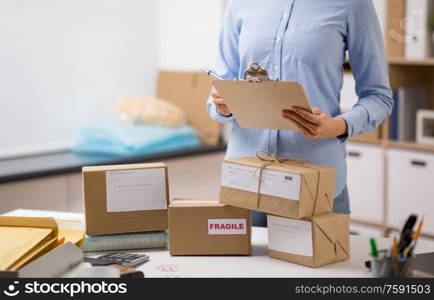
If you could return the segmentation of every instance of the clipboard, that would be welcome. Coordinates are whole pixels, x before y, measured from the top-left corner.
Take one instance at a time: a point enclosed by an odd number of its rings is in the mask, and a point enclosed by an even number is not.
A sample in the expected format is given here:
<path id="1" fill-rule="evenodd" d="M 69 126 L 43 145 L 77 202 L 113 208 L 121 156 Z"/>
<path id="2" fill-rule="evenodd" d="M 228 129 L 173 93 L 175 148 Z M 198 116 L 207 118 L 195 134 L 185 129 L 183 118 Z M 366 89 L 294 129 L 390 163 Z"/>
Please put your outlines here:
<path id="1" fill-rule="evenodd" d="M 290 109 L 295 106 L 303 108 L 312 113 L 312 110 L 303 88 L 298 82 L 273 81 L 269 80 L 261 81 L 229 80 L 213 80 L 213 85 L 221 96 L 239 124 L 242 128 L 263 129 L 298 130 L 298 127 L 292 122 L 282 117 L 282 110 L 286 109 Z"/>

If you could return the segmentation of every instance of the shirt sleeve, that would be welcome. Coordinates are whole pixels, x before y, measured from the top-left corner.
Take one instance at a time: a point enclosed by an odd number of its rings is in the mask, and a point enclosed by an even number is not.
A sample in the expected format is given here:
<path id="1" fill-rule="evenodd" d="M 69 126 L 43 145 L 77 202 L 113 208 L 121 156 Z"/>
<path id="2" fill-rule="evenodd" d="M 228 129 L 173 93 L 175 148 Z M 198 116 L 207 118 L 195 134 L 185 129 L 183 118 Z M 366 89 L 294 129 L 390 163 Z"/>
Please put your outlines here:
<path id="1" fill-rule="evenodd" d="M 241 25 L 240 24 L 236 17 L 236 0 L 230 0 L 228 3 L 223 20 L 220 34 L 217 58 L 215 70 L 217 74 L 228 80 L 237 78 L 240 62 L 239 60 L 238 47 L 239 34 Z M 214 119 L 222 123 L 230 123 L 235 119 L 232 115 L 227 117 L 221 114 L 217 111 L 216 107 L 212 101 L 212 97 L 210 96 L 207 102 L 207 109 L 210 116 Z"/>
<path id="2" fill-rule="evenodd" d="M 367 132 L 372 131 L 385 121 L 392 111 L 393 103 L 393 94 L 390 88 L 382 34 L 377 16 L 372 0 L 348 0 L 349 4 L 348 10 L 347 27 L 347 48 L 349 55 L 350 64 L 356 84 L 356 92 L 359 99 L 352 109 L 338 116 L 342 118 L 346 121 L 348 128 L 348 132 L 346 136 L 339 139 L 344 142 L 348 137 Z"/>

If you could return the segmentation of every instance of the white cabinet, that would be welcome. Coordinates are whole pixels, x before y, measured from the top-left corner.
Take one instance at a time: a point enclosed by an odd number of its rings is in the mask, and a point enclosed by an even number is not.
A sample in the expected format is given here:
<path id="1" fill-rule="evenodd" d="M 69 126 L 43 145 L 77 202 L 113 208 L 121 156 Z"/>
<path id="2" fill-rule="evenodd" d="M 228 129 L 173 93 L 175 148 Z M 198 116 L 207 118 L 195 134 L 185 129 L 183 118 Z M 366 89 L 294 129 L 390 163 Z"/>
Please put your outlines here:
<path id="1" fill-rule="evenodd" d="M 352 219 L 376 223 L 383 223 L 384 219 L 384 203 L 383 199 L 384 183 L 384 152 L 381 147 L 372 145 L 365 145 L 350 143 L 347 147 L 347 160 L 348 178 L 347 182 L 349 191 L 351 215 Z"/>
<path id="2" fill-rule="evenodd" d="M 427 153 L 392 149 L 387 151 L 388 163 L 388 214 L 387 221 L 390 226 L 401 228 L 409 214 L 414 213 L 421 215 L 425 215 L 425 220 L 423 232 L 429 234 L 434 235 L 434 155 Z"/>
<path id="3" fill-rule="evenodd" d="M 370 226 L 351 222 L 350 225 L 350 233 L 356 235 L 360 235 L 368 237 L 381 237 L 383 234 L 383 229 L 379 227 L 375 226 Z"/>

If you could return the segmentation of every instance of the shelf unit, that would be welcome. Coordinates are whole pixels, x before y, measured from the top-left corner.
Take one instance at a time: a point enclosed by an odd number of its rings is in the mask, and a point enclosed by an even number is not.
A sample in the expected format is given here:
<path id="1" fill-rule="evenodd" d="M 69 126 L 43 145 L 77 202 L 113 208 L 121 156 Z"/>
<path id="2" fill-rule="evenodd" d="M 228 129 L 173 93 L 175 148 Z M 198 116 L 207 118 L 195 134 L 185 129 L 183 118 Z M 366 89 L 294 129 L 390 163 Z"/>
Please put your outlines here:
<path id="1" fill-rule="evenodd" d="M 410 59 L 395 57 L 390 57 L 392 58 L 388 58 L 388 64 L 392 66 L 394 65 L 403 66 L 434 66 L 434 58 L 421 59 L 415 60 L 417 59 Z"/>
<path id="2" fill-rule="evenodd" d="M 410 87 L 413 86 L 423 86 L 428 88 L 428 93 L 429 101 L 428 109 L 434 109 L 434 57 L 423 59 L 406 59 L 404 56 L 404 45 L 396 41 L 388 34 L 385 35 L 387 58 L 391 88 L 395 90 L 402 86 Z M 383 149 L 400 149 L 425 152 L 426 153 L 434 153 L 434 145 L 419 144 L 414 141 L 405 141 L 405 142 L 389 140 L 389 125 L 387 120 L 383 125 L 380 126 L 378 134 L 364 135 L 355 136 L 350 139 L 350 142 L 374 145 L 377 145 Z M 386 33 L 393 31 L 405 34 L 401 27 L 401 21 L 405 16 L 405 0 L 387 0 L 387 8 Z M 386 224 L 386 216 L 383 223 L 373 223 L 362 220 L 352 219 L 352 222 L 362 225 L 374 227 L 382 230 L 385 236 L 398 229 Z M 384 197 L 385 210 L 387 211 L 387 193 Z M 350 69 L 347 63 L 344 67 L 346 70 Z M 425 237 L 434 238 L 434 236 L 424 235 Z M 388 176 L 386 171 L 385 178 Z"/>

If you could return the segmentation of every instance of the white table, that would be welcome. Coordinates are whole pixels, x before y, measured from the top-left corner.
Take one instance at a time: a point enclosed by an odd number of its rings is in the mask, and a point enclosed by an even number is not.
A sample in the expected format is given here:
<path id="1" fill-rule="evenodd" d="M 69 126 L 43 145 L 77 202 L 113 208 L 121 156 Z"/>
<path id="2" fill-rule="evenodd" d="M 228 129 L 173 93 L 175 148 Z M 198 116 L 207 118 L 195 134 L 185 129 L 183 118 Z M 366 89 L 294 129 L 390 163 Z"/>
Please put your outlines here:
<path id="1" fill-rule="evenodd" d="M 168 250 L 158 249 L 146 249 L 132 252 L 143 252 L 149 255 L 151 260 L 137 268 L 143 271 L 146 277 L 370 277 L 371 275 L 364 266 L 364 262 L 369 259 L 369 237 L 361 236 L 350 236 L 351 256 L 349 260 L 315 269 L 271 258 L 268 256 L 267 239 L 267 229 L 253 227 L 252 234 L 252 256 L 170 256 Z M 52 217 L 59 219 L 66 219 L 83 220 L 83 214 L 32 210 L 14 210 L 4 215 L 17 216 Z M 421 240 L 415 253 L 434 252 L 434 242 Z M 379 248 L 388 248 L 391 244 L 391 238 L 376 238 Z M 83 263 L 66 276 L 72 276 L 81 269 L 91 266 L 87 263 Z"/>

